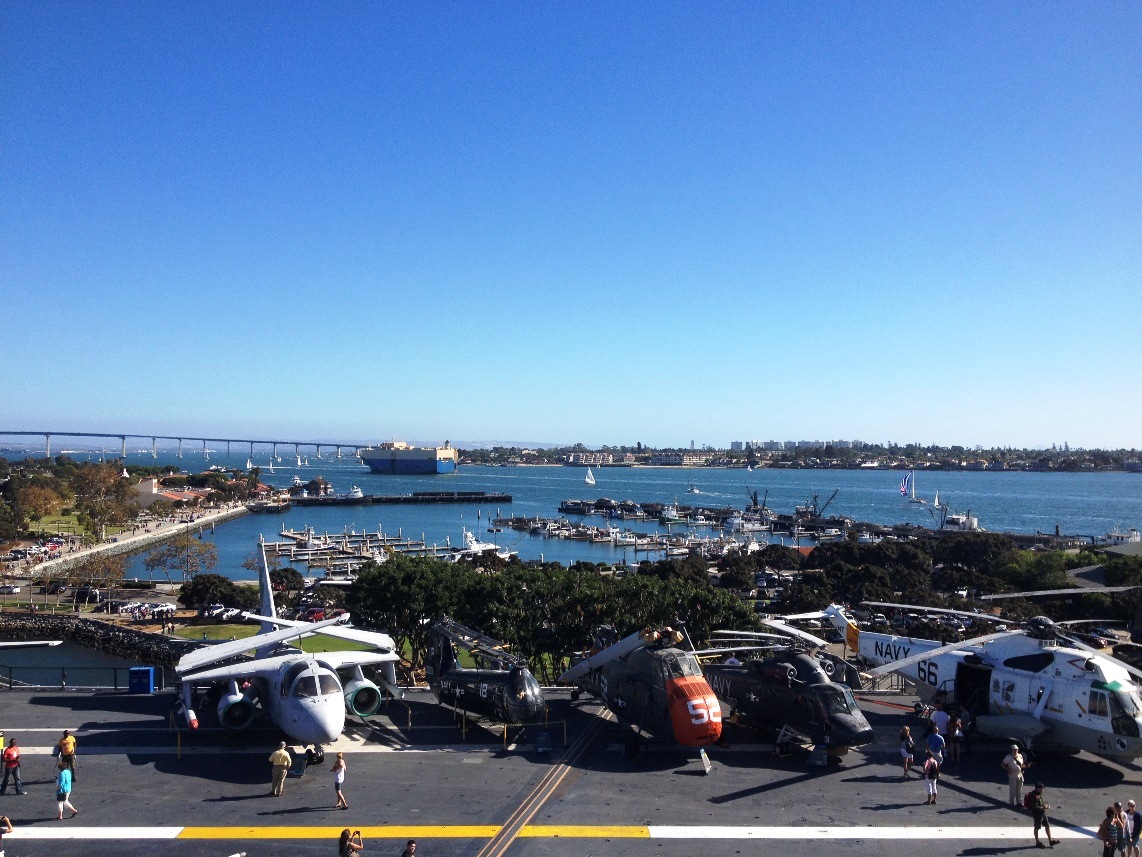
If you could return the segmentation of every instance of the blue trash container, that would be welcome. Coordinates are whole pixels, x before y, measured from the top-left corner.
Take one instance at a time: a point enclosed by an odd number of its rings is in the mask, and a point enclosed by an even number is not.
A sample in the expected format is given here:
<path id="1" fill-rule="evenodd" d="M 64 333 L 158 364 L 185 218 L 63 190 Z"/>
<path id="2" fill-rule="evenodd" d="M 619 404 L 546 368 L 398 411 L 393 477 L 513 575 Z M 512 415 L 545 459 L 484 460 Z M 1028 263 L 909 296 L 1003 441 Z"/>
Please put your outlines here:
<path id="1" fill-rule="evenodd" d="M 128 691 L 132 694 L 152 694 L 154 691 L 154 667 L 133 667 L 129 669 L 129 682 Z"/>

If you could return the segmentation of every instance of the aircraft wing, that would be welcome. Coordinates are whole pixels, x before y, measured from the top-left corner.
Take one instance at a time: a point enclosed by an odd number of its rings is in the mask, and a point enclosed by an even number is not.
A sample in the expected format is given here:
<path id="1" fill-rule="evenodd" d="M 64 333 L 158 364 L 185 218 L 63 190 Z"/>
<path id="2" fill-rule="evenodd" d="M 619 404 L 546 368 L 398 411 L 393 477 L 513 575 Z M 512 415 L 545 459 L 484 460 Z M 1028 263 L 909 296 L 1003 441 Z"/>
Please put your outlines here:
<path id="1" fill-rule="evenodd" d="M 312 655 L 317 660 L 335 670 L 351 666 L 359 666 L 390 662 L 399 662 L 400 656 L 392 652 L 368 651 L 338 651 L 334 652 L 319 652 Z"/>
<path id="2" fill-rule="evenodd" d="M 41 647 L 51 647 L 60 645 L 62 641 L 57 640 L 53 641 L 30 641 L 8 642 L 0 642 L 0 648 L 7 649 Z"/>
<path id="3" fill-rule="evenodd" d="M 390 635 L 380 632 L 373 632 L 347 627 L 329 627 L 318 632 L 325 635 L 357 642 L 373 646 L 377 648 L 392 651 L 396 649 L 395 642 Z M 304 627 L 310 624 L 294 620 L 288 620 L 276 617 L 261 616 L 256 614 L 244 613 L 243 618 L 267 622 L 280 627 Z"/>
<path id="4" fill-rule="evenodd" d="M 314 623 L 303 623 L 299 625 L 199 649 L 188 653 L 180 659 L 176 668 L 177 673 L 182 674 L 194 671 L 226 659 L 232 658 L 254 649 L 300 637 L 309 632 L 313 632 L 349 620 L 347 615 Z"/>
<path id="5" fill-rule="evenodd" d="M 186 680 L 194 682 L 210 682 L 251 678 L 260 676 L 268 678 L 274 674 L 282 664 L 294 658 L 299 657 L 301 653 L 284 655 L 255 659 L 183 676 Z"/>

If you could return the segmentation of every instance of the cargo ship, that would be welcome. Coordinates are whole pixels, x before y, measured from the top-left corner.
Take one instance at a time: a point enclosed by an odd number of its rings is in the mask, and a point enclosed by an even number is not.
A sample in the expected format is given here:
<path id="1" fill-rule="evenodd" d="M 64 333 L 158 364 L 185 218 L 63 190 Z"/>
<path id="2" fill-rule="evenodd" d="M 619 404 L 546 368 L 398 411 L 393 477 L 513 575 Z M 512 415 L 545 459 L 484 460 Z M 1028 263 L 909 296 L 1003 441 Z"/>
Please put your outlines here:
<path id="1" fill-rule="evenodd" d="M 456 450 L 446 440 L 443 447 L 427 448 L 416 448 L 399 441 L 390 441 L 375 446 L 359 449 L 359 456 L 373 473 L 395 475 L 420 474 L 441 474 L 454 472 L 459 464 Z"/>

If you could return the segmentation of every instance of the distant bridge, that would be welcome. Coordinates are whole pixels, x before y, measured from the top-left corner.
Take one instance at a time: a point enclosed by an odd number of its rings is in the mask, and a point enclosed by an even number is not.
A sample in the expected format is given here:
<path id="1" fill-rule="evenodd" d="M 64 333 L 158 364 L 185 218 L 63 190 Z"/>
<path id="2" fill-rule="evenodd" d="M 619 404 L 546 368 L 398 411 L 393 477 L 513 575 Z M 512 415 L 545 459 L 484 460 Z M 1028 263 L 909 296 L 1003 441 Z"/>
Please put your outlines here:
<path id="1" fill-rule="evenodd" d="M 0 437 L 12 436 L 21 437 L 44 437 L 45 456 L 51 457 L 51 438 L 81 438 L 118 439 L 121 443 L 121 456 L 126 459 L 128 438 L 151 439 L 152 456 L 158 458 L 158 440 L 178 441 L 178 455 L 182 458 L 184 443 L 201 443 L 205 452 L 208 443 L 225 443 L 229 455 L 231 444 L 248 445 L 252 457 L 255 445 L 272 446 L 276 458 L 279 446 L 293 447 L 295 456 L 300 453 L 301 448 L 315 448 L 319 457 L 323 449 L 335 449 L 339 459 L 344 449 L 353 450 L 354 456 L 359 449 L 369 447 L 370 443 L 304 440 L 177 436 L 142 433 L 51 431 L 16 431 L 0 430 Z"/>

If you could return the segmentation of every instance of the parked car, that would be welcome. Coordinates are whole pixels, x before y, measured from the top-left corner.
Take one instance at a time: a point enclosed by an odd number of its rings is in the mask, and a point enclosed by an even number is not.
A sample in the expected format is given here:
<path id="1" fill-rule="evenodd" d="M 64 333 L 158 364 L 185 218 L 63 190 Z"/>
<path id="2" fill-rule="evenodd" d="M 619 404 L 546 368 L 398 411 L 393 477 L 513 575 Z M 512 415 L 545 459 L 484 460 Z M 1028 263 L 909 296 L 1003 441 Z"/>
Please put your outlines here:
<path id="1" fill-rule="evenodd" d="M 12 584 L 6 584 L 4 585 L 0 585 L 0 594 L 19 594 L 22 588 L 18 585 Z"/>
<path id="2" fill-rule="evenodd" d="M 323 621 L 326 618 L 325 607 L 310 607 L 301 614 L 300 621 L 311 622 Z"/>
<path id="3" fill-rule="evenodd" d="M 99 589 L 86 585 L 82 585 L 76 589 L 76 597 L 78 601 L 88 601 L 98 603 L 102 600 L 103 596 Z"/>

